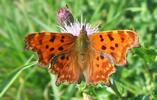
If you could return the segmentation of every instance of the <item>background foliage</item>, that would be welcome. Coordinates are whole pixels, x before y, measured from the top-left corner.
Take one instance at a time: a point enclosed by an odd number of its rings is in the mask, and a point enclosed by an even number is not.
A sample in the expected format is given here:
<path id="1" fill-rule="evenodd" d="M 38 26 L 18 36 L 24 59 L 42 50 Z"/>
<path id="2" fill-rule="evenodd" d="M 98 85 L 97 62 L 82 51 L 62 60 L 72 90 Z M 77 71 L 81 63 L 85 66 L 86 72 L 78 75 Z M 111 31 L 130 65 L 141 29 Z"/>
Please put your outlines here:
<path id="1" fill-rule="evenodd" d="M 95 100 L 115 100 L 119 99 L 136 100 L 153 100 L 157 98 L 157 33 L 157 0 L 94 0 L 96 1 L 88 0 L 22 0 L 0 0 L 0 98 L 4 100 L 54 100 L 82 100 L 82 94 L 84 93 L 89 95 Z M 117 72 L 113 74 L 110 78 L 111 83 L 111 87 L 107 87 L 102 85 L 92 86 L 88 86 L 83 82 L 78 85 L 61 85 L 57 87 L 55 84 L 55 80 L 54 76 L 49 74 L 47 70 L 42 68 L 38 67 L 36 60 L 36 56 L 32 52 L 24 51 L 24 38 L 26 34 L 30 32 L 41 31 L 58 31 L 56 19 L 55 15 L 58 8 L 65 6 L 67 3 L 72 12 L 75 17 L 79 19 L 81 14 L 89 23 L 93 24 L 102 23 L 100 30 L 102 31 L 106 30 L 121 29 L 132 29 L 136 31 L 138 35 L 140 40 L 141 48 L 136 48 L 131 50 L 128 55 L 128 65 L 121 67 L 117 67 Z"/>

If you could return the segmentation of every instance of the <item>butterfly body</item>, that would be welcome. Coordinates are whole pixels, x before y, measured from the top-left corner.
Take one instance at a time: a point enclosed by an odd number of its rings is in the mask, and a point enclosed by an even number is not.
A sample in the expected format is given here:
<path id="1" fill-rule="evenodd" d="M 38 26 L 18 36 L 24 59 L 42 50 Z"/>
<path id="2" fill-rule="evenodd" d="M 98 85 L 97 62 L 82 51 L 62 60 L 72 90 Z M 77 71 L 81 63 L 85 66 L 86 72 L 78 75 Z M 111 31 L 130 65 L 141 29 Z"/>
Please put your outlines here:
<path id="1" fill-rule="evenodd" d="M 120 30 L 105 32 L 99 32 L 88 35 L 85 26 L 83 26 L 78 36 L 73 36 L 72 34 L 68 33 L 53 33 L 49 32 L 35 33 L 28 35 L 25 39 L 26 48 L 34 50 L 38 54 L 39 58 L 39 62 L 45 66 L 49 65 L 50 66 L 49 71 L 57 75 L 57 83 L 78 83 L 80 79 L 80 76 L 83 72 L 87 84 L 91 84 L 106 83 L 108 82 L 108 78 L 111 74 L 115 72 L 115 67 L 114 69 L 113 64 L 119 64 L 121 65 L 126 64 L 126 56 L 127 50 L 133 47 L 137 47 L 138 45 L 138 37 L 137 37 L 135 32 L 134 31 L 126 30 Z"/>
<path id="2" fill-rule="evenodd" d="M 85 60 L 88 60 L 89 55 L 90 43 L 89 39 L 87 35 L 87 33 L 85 29 L 85 27 L 83 27 L 81 31 L 80 29 L 80 33 L 76 40 L 75 49 L 77 51 L 77 55 L 76 56 L 78 57 L 78 61 L 81 69 L 83 70 L 86 66 L 87 64 L 85 63 L 89 62 Z"/>

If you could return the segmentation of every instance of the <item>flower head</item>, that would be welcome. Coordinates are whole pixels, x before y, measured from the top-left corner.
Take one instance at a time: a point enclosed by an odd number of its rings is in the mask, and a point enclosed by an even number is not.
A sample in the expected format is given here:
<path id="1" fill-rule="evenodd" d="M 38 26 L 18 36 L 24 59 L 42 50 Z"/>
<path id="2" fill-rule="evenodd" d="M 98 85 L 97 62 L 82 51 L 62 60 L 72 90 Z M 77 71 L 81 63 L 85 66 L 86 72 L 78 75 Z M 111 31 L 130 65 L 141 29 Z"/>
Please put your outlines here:
<path id="1" fill-rule="evenodd" d="M 84 24 L 86 27 L 87 35 L 89 35 L 93 33 L 98 32 L 98 26 L 94 27 L 93 28 L 90 24 L 86 23 L 81 23 L 77 21 L 75 21 L 72 25 L 72 23 L 69 25 L 65 24 L 64 29 L 62 26 L 61 28 L 61 32 L 64 32 L 71 33 L 75 36 L 78 36 L 80 32 L 80 31 L 82 28 Z"/>
<path id="2" fill-rule="evenodd" d="M 87 35 L 89 35 L 93 33 L 98 32 L 98 25 L 94 27 L 92 26 L 88 23 L 86 23 L 82 21 L 81 22 L 74 20 L 72 13 L 66 8 L 64 7 L 65 8 L 60 8 L 57 13 L 57 20 L 60 26 L 59 27 L 61 28 L 61 32 L 70 33 L 74 35 L 74 36 L 78 36 L 80 32 L 80 30 L 81 30 L 83 26 L 86 26 Z"/>

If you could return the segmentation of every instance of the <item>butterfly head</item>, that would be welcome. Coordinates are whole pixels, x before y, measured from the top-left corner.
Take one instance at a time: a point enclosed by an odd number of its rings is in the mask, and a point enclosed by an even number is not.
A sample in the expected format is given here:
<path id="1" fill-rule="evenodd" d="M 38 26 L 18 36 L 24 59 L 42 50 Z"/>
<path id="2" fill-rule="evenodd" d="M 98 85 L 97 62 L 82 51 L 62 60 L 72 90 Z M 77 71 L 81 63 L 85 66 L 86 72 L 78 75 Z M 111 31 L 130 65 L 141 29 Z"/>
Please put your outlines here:
<path id="1" fill-rule="evenodd" d="M 80 31 L 80 35 L 84 35 L 87 36 L 87 34 L 86 25 L 83 25 Z"/>

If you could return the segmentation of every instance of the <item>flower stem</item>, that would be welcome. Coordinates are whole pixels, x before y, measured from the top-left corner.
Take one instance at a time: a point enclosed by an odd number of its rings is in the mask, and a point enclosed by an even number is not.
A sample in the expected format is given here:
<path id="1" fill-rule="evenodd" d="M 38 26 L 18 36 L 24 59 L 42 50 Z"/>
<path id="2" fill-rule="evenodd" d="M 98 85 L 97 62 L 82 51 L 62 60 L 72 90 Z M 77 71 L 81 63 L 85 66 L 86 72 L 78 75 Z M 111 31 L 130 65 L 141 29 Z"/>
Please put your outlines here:
<path id="1" fill-rule="evenodd" d="M 110 86 L 112 89 L 116 94 L 116 95 L 122 99 L 123 99 L 123 97 L 120 92 L 119 92 L 115 82 L 113 81 L 115 80 L 110 81 L 109 79 L 110 85 Z"/>

